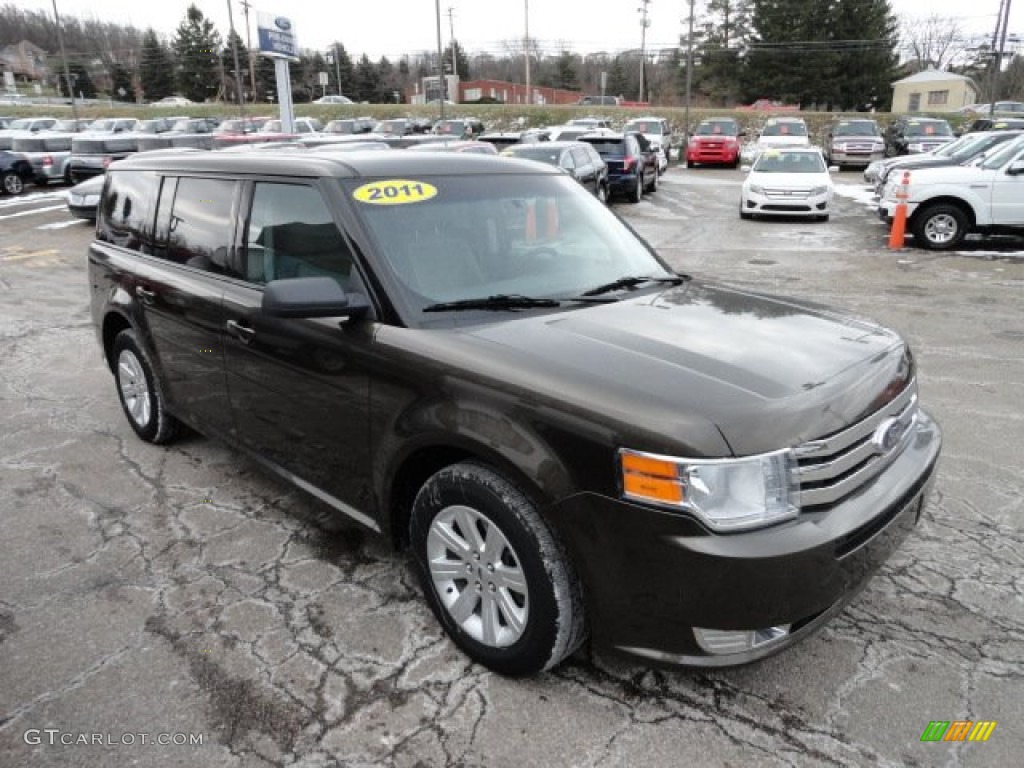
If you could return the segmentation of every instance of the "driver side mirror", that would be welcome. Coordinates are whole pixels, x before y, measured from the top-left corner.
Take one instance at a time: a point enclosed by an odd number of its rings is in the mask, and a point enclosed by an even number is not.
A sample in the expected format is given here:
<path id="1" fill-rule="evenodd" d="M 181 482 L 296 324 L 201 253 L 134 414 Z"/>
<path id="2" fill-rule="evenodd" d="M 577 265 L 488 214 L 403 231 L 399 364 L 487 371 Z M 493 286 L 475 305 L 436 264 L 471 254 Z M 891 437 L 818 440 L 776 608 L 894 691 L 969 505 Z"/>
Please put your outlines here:
<path id="1" fill-rule="evenodd" d="M 353 293 L 346 293 L 334 278 L 317 276 L 282 279 L 269 282 L 265 286 L 261 305 L 262 313 L 273 317 L 290 318 L 307 318 L 328 317 L 353 318 L 366 314 L 370 304 L 364 295 Z"/>
<path id="2" fill-rule="evenodd" d="M 1024 160 L 1017 160 L 1010 164 L 1005 173 L 1012 176 L 1024 174 Z"/>

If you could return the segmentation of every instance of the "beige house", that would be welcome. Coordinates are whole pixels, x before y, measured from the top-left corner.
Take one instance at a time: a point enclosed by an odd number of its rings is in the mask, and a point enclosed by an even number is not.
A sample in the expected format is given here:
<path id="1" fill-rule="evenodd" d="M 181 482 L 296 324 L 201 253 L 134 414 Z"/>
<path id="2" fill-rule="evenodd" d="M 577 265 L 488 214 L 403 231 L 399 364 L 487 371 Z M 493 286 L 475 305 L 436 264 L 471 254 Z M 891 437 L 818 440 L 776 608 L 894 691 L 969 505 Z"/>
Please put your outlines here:
<path id="1" fill-rule="evenodd" d="M 892 112 L 897 114 L 904 113 L 931 113 L 956 112 L 966 105 L 976 103 L 978 98 L 978 88 L 969 77 L 934 69 L 928 69 L 893 83 Z"/>
<path id="2" fill-rule="evenodd" d="M 23 81 L 39 81 L 44 80 L 48 77 L 47 52 L 43 49 L 28 41 L 22 42 L 0 48 L 0 70 L 13 72 L 16 77 Z"/>

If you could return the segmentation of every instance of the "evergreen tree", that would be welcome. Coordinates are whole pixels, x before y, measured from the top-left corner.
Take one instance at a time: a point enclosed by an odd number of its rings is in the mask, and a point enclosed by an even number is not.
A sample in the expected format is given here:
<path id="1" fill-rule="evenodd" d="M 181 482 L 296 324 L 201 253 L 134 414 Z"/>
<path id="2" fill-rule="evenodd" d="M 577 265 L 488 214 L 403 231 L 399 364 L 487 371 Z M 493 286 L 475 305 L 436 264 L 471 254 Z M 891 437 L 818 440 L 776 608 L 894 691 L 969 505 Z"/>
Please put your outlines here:
<path id="1" fill-rule="evenodd" d="M 607 95 L 622 96 L 629 91 L 629 83 L 621 56 L 615 56 L 612 62 L 610 71 L 608 73 Z"/>
<path id="2" fill-rule="evenodd" d="M 132 76 L 129 70 L 119 63 L 114 63 L 110 65 L 111 91 L 110 98 L 120 101 L 130 101 L 134 100 L 134 96 L 132 82 Z"/>
<path id="3" fill-rule="evenodd" d="M 96 98 L 96 89 L 87 70 L 80 62 L 69 62 L 67 69 L 70 76 L 74 96 L 84 98 Z M 70 92 L 68 88 L 62 66 L 57 78 L 57 90 L 63 96 L 68 96 Z"/>
<path id="4" fill-rule="evenodd" d="M 249 90 L 249 73 L 247 65 L 247 48 L 236 30 L 234 33 L 229 32 L 228 37 L 220 54 L 220 64 L 225 74 L 224 81 L 227 90 L 224 95 L 225 100 L 236 103 L 238 99 L 236 87 L 240 84 L 243 94 Z M 235 68 L 235 63 L 233 43 L 237 46 L 239 71 L 236 77 Z"/>
<path id="5" fill-rule="evenodd" d="M 454 46 L 455 55 L 456 73 L 463 80 L 470 80 L 470 68 L 469 61 L 462 47 L 457 40 L 453 40 L 443 52 L 443 58 L 446 74 L 452 74 L 452 50 Z"/>
<path id="6" fill-rule="evenodd" d="M 562 51 L 559 55 L 556 61 L 556 66 L 555 87 L 568 90 L 579 90 L 579 82 L 577 72 L 577 67 L 580 62 L 579 57 L 568 51 Z"/>
<path id="7" fill-rule="evenodd" d="M 161 43 L 154 30 L 150 27 L 144 35 L 140 68 L 140 83 L 145 99 L 152 102 L 174 94 L 174 77 L 171 57 L 166 47 Z"/>
<path id="8" fill-rule="evenodd" d="M 355 76 L 353 63 L 344 46 L 340 42 L 336 42 L 330 47 L 328 66 L 330 78 L 336 92 L 354 99 L 355 87 Z M 334 56 L 338 56 L 335 62 Z"/>
<path id="9" fill-rule="evenodd" d="M 840 0 L 831 20 L 833 38 L 836 42 L 836 67 L 835 90 L 831 95 L 833 106 L 846 110 L 887 107 L 891 101 L 891 86 L 898 61 L 896 50 L 899 43 L 898 24 L 888 0 Z"/>
<path id="10" fill-rule="evenodd" d="M 378 74 L 375 66 L 365 53 L 359 60 L 355 70 L 355 95 L 349 97 L 357 101 L 373 101 L 379 89 L 378 80 Z"/>
<path id="11" fill-rule="evenodd" d="M 709 0 L 704 17 L 695 33 L 695 56 L 700 63 L 699 76 L 695 81 L 701 92 L 718 106 L 732 106 L 737 99 L 740 85 L 740 48 L 750 35 L 751 14 L 750 0 Z M 685 64 L 682 72 L 685 78 Z"/>
<path id="12" fill-rule="evenodd" d="M 378 84 L 377 91 L 373 100 L 378 103 L 393 103 L 396 101 L 394 93 L 398 90 L 398 81 L 396 69 L 386 56 L 382 56 L 376 66 Z M 449 99 L 455 101 L 455 94 L 449 94 Z"/>
<path id="13" fill-rule="evenodd" d="M 200 102 L 217 97 L 221 82 L 221 74 L 219 62 L 221 39 L 212 22 L 206 18 L 195 4 L 189 6 L 185 18 L 178 27 L 173 44 L 178 63 L 176 82 L 178 90 L 182 95 L 194 101 Z"/>

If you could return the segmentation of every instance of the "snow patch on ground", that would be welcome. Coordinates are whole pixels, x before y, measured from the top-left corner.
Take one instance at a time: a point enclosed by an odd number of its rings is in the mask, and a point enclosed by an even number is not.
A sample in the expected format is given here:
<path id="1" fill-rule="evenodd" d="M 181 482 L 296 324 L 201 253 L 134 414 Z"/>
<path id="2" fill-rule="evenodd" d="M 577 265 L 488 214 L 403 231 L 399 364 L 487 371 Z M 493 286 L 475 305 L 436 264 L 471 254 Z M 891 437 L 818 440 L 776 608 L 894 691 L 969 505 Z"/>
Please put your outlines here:
<path id="1" fill-rule="evenodd" d="M 877 208 L 877 202 L 875 196 L 874 188 L 865 184 L 853 184 L 837 183 L 834 188 L 836 195 L 843 197 L 864 205 L 872 209 Z"/>

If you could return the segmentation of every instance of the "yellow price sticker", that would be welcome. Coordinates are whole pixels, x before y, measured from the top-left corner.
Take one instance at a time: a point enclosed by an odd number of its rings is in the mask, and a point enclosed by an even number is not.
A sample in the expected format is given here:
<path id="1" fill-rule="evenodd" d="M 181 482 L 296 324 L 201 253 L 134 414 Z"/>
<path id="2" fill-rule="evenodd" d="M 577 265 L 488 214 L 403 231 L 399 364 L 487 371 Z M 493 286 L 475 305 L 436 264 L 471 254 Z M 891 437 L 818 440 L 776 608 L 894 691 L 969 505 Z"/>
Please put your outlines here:
<path id="1" fill-rule="evenodd" d="M 365 184 L 354 190 L 353 198 L 359 202 L 377 205 L 393 205 L 415 203 L 431 199 L 437 195 L 437 188 L 425 182 L 401 179 L 390 179 L 377 181 Z"/>

